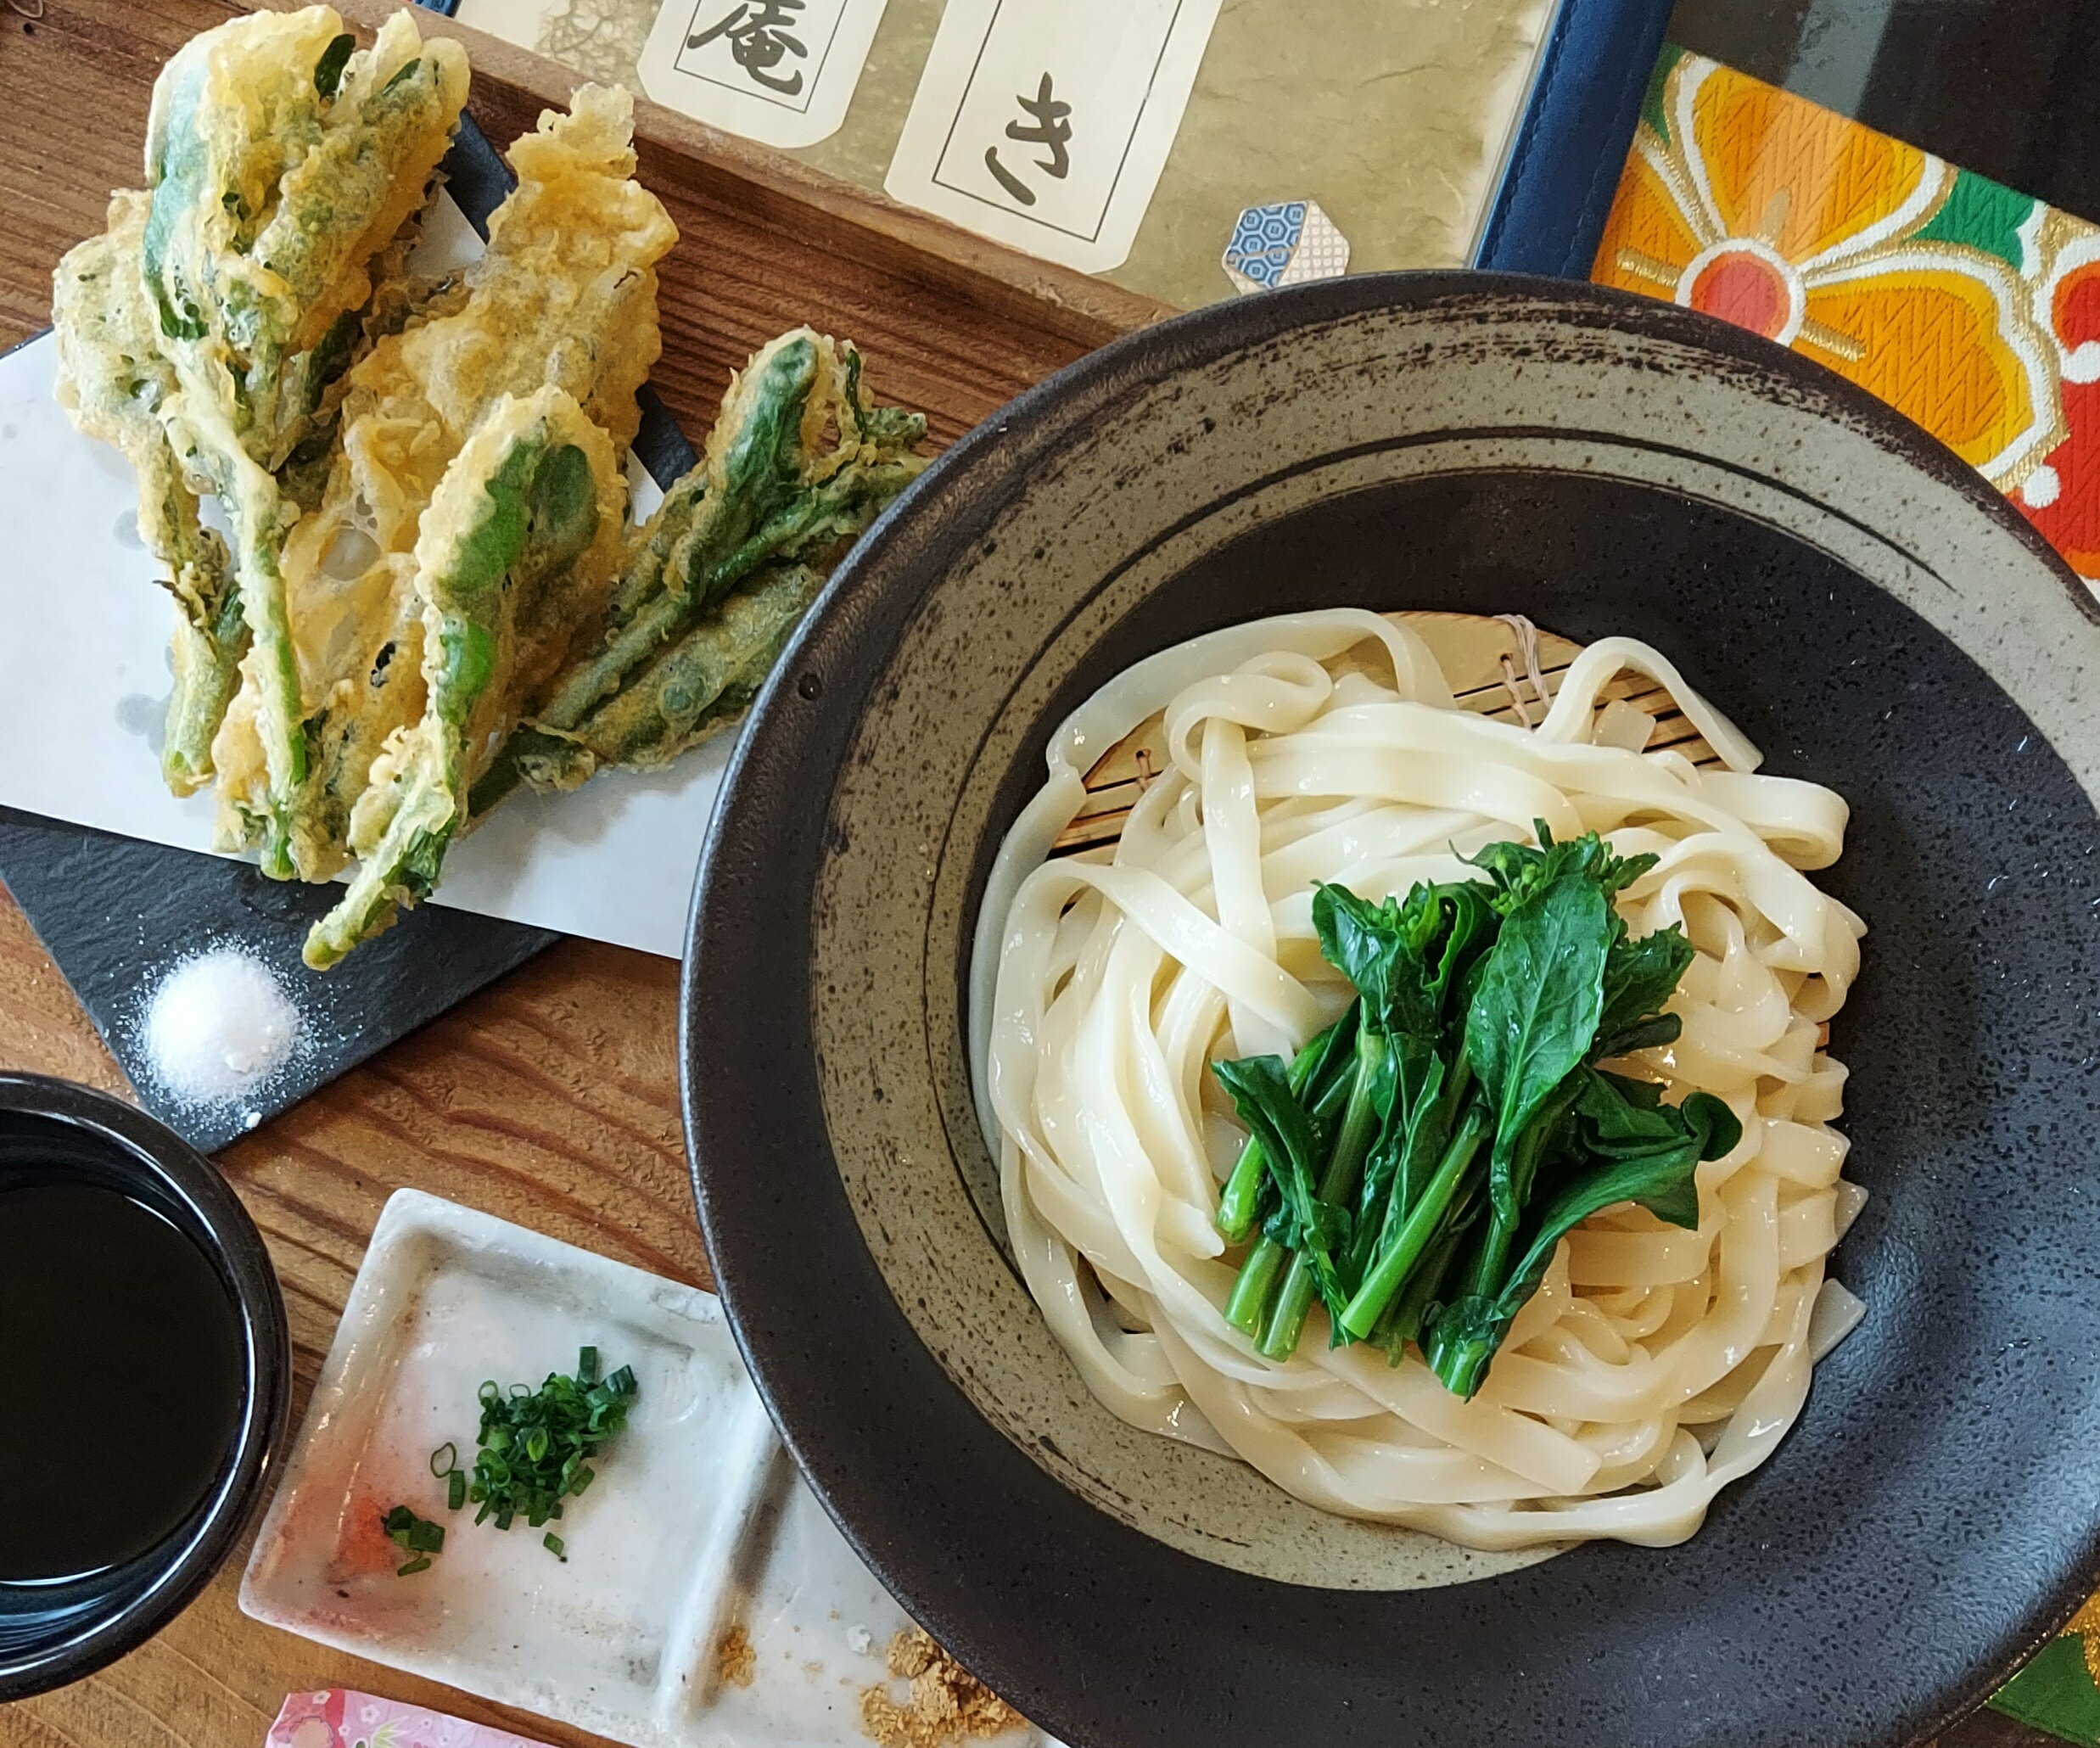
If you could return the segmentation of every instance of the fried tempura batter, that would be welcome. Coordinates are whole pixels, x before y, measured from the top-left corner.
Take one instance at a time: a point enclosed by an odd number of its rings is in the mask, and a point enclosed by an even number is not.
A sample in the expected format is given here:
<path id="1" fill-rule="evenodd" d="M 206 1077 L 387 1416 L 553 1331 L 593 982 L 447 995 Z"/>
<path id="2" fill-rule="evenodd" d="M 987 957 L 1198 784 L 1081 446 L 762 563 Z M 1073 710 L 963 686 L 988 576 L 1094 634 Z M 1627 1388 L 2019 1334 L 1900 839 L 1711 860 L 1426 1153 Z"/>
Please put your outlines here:
<path id="1" fill-rule="evenodd" d="M 163 776 L 174 793 L 188 794 L 211 780 L 210 741 L 238 683 L 237 667 L 249 639 L 224 541 L 199 522 L 199 501 L 169 441 L 159 412 L 176 389 L 173 371 L 160 352 L 140 269 L 149 196 L 122 190 L 111 197 L 108 231 L 78 245 L 61 261 L 53 282 L 60 400 L 77 428 L 122 450 L 138 478 L 138 529 L 146 548 L 163 564 L 178 610 L 171 650 L 174 681 L 163 746 Z"/>
<path id="2" fill-rule="evenodd" d="M 412 565 L 421 609 L 424 709 L 416 722 L 391 731 L 353 812 L 350 839 L 361 863 L 342 902 L 311 933 L 307 961 L 322 968 L 386 925 L 398 905 L 416 903 L 434 888 L 446 846 L 467 818 L 470 786 L 567 646 L 569 628 L 599 612 L 619 559 L 624 488 L 610 439 L 562 388 L 551 385 L 521 401 L 505 395 L 491 407 L 446 472 L 423 519 Z"/>
<path id="3" fill-rule="evenodd" d="M 187 44 L 156 82 L 147 151 L 148 193 L 116 195 L 106 232 L 69 254 L 53 284 L 63 399 L 79 429 L 120 446 L 139 474 L 141 529 L 179 604 L 165 775 L 179 793 L 216 779 L 221 848 L 256 847 L 265 873 L 322 881 L 361 861 L 338 906 L 310 935 L 308 962 L 330 965 L 435 887 L 449 843 L 520 781 L 565 788 L 610 765 L 658 765 L 735 719 L 750 701 L 834 559 L 915 473 L 922 419 L 866 403 L 854 349 L 802 328 L 765 348 L 733 383 L 708 456 L 639 533 L 627 528 L 624 459 L 640 423 L 636 395 L 659 354 L 656 266 L 677 239 L 663 205 L 636 182 L 627 93 L 586 85 L 509 152 L 518 185 L 492 217 L 487 252 L 460 277 L 419 281 L 406 263 L 468 91 L 463 53 L 397 13 L 362 53 L 330 8 L 240 18 Z M 199 494 L 216 494 L 232 530 L 231 550 L 199 520 Z"/>
<path id="4" fill-rule="evenodd" d="M 149 193 L 113 204 L 111 229 L 61 264 L 56 302 L 67 393 L 75 410 L 107 401 L 93 385 L 145 335 L 157 359 L 149 402 L 187 492 L 216 491 L 233 527 L 237 594 L 182 573 L 184 540 L 167 558 L 188 630 L 177 630 L 178 684 L 171 714 L 167 776 L 178 792 L 198 785 L 211 768 L 205 749 L 230 691 L 226 670 L 239 659 L 264 776 L 251 816 L 267 872 L 311 874 L 324 858 L 311 819 L 307 746 L 279 552 L 298 504 L 285 502 L 277 473 L 332 417 L 336 381 L 368 340 L 375 267 L 420 207 L 465 99 L 464 53 L 449 42 L 423 45 L 404 13 L 361 54 L 331 8 L 297 13 L 244 17 L 191 41 L 156 81 L 145 156 Z M 247 654 L 218 609 L 236 599 L 247 634 Z M 154 522 L 164 506 L 182 521 L 182 502 L 156 479 Z"/>
<path id="5" fill-rule="evenodd" d="M 411 557 L 423 513 L 445 471 L 496 400 L 552 384 L 563 389 L 624 449 L 639 423 L 635 395 L 660 352 L 654 266 L 677 236 L 659 201 L 632 181 L 631 100 L 625 92 L 584 87 L 568 116 L 550 113 L 509 154 L 519 185 L 491 218 L 489 250 L 467 272 L 464 300 L 382 341 L 350 371 L 341 413 L 341 447 L 319 507 L 301 520 L 285 545 L 283 570 L 314 762 L 313 807 L 319 834 L 311 877 L 334 873 L 347 859 L 349 822 L 386 739 L 423 714 L 421 617 Z M 269 785 L 258 724 L 260 685 L 249 678 L 213 750 L 221 776 L 220 838 L 227 848 L 249 842 Z"/>

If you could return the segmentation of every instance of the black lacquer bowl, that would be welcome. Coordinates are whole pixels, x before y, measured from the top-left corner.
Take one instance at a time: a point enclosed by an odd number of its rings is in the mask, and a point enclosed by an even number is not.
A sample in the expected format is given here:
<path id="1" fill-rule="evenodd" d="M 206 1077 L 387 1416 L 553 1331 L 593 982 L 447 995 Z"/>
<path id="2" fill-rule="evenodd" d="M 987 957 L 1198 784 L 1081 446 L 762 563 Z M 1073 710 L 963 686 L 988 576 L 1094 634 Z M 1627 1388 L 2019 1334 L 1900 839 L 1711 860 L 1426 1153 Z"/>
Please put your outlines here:
<path id="1" fill-rule="evenodd" d="M 1983 1695 L 2092 1588 L 2100 1545 L 2100 613 L 2005 501 L 1913 427 L 1809 362 L 1683 311 L 1584 288 L 1471 276 L 1341 281 L 1206 311 L 1115 344 L 1016 401 L 947 454 L 858 550 L 780 669 L 743 741 L 709 838 L 686 970 L 686 1113 L 705 1235 L 744 1351 L 792 1451 L 848 1535 L 916 1616 L 1029 1714 L 1073 1745 L 1563 1745 L 1578 1748 L 1855 1748 L 1918 1742 Z M 1245 1467 L 1129 1430 L 1093 1402 L 1005 1259 L 993 1165 L 971 1109 L 965 1014 L 969 942 L 988 864 L 1061 716 L 1114 671 L 1196 633 L 1274 611 L 1340 604 L 1523 614 L 1578 641 L 1622 632 L 1652 641 L 1766 749 L 1768 769 L 1834 785 L 1854 809 L 1847 854 L 1827 883 L 1869 922 L 1864 974 L 1833 1043 L 1852 1072 L 1845 1122 L 1871 1201 L 1838 1258 L 1869 1314 L 1823 1366 L 1795 1433 L 1677 1549 L 1590 1545 L 1528 1566 L 1327 1516 L 1292 1502 Z"/>
<path id="2" fill-rule="evenodd" d="M 181 1611 L 230 1557 L 272 1478 L 285 1433 L 291 1359 L 283 1304 L 266 1248 L 249 1217 L 212 1165 L 172 1131 L 144 1112 L 84 1086 L 35 1075 L 0 1074 L 0 1186 L 47 1183 L 109 1189 L 151 1209 L 193 1242 L 221 1285 L 239 1337 L 242 1368 L 232 1439 L 207 1489 L 167 1534 L 133 1559 L 59 1583 L 0 1583 L 0 1702 L 20 1699 L 82 1678 L 143 1643 Z M 0 1349 L 8 1373 L 3 1414 L 32 1414 L 54 1441 L 78 1435 L 69 1424 L 70 1381 L 0 1331 Z"/>

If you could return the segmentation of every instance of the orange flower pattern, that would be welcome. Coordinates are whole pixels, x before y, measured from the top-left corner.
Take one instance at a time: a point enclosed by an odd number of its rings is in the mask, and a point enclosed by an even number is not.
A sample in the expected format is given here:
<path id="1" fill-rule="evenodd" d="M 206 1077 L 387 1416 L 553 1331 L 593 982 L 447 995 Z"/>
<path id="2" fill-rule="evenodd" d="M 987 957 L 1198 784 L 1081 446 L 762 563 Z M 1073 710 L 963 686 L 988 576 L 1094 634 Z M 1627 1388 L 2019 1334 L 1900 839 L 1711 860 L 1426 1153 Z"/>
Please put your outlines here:
<path id="1" fill-rule="evenodd" d="M 1596 282 L 1663 298 L 1710 313 L 1818 359 L 1923 424 L 2009 495 L 2081 575 L 2100 588 L 2100 230 L 1838 115 L 1702 58 L 1670 49 L 1658 67 L 1592 273 Z"/>

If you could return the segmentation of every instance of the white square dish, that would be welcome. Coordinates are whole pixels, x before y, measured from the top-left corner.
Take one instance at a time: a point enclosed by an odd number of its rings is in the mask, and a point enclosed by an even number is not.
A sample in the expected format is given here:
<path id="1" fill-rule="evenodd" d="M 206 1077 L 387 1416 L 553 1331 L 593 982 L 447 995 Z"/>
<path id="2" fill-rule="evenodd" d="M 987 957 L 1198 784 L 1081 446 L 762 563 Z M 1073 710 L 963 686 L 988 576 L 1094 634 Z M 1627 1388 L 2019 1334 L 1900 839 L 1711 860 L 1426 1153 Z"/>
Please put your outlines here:
<path id="1" fill-rule="evenodd" d="M 244 1611 L 284 1630 L 642 1748 L 725 1748 L 730 1742 L 815 1748 L 860 1742 L 860 1694 L 883 1678 L 883 1649 L 910 1621 L 847 1544 L 784 1457 L 714 1297 L 420 1192 L 402 1191 L 384 1208 L 241 1587 Z M 567 1559 L 557 1559 L 521 1519 L 506 1533 L 450 1510 L 429 1458 L 448 1442 L 471 1468 L 482 1381 L 536 1384 L 551 1371 L 573 1371 L 581 1347 L 596 1346 L 605 1372 L 630 1365 L 639 1384 L 625 1429 L 596 1462 L 600 1477 L 556 1525 Z M 384 1536 L 379 1520 L 396 1504 L 445 1526 L 445 1544 L 427 1571 L 396 1575 L 406 1555 Z"/>

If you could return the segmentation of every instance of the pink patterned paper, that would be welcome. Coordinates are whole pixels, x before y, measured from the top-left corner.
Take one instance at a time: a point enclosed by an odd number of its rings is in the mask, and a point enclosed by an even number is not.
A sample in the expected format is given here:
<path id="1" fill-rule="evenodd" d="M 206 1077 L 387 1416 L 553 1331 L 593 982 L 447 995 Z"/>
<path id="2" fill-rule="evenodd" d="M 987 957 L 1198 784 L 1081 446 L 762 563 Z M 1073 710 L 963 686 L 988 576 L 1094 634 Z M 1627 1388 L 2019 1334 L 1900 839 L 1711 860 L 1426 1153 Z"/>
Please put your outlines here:
<path id="1" fill-rule="evenodd" d="M 390 1700 L 350 1690 L 330 1689 L 288 1695 L 266 1740 L 264 1748 L 546 1748 L 546 1745 L 501 1730 Z"/>

